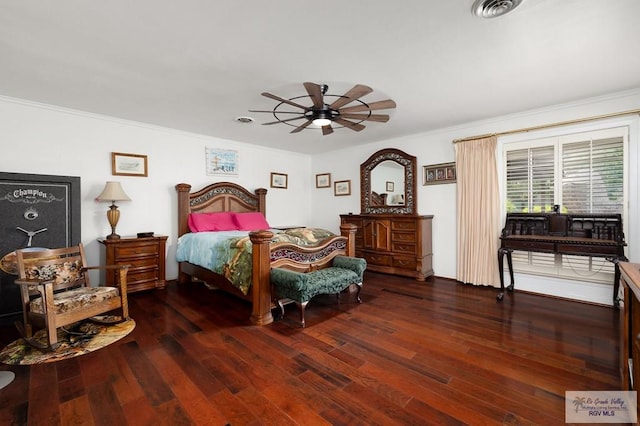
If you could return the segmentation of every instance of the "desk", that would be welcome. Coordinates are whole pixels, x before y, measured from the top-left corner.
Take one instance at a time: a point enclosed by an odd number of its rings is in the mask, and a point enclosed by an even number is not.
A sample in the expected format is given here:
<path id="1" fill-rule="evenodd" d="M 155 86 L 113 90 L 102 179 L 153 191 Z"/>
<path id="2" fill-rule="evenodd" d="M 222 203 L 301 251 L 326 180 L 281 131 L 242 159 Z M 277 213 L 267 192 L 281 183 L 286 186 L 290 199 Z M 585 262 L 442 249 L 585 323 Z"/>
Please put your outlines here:
<path id="1" fill-rule="evenodd" d="M 512 251 L 517 250 L 597 257 L 602 257 L 614 263 L 615 267 L 613 302 L 616 307 L 619 303 L 618 296 L 620 273 L 618 262 L 627 260 L 624 254 L 624 238 L 621 215 L 617 214 L 592 215 L 594 214 L 572 215 L 553 213 L 508 213 L 505 224 L 501 234 L 501 246 L 498 251 L 498 260 L 501 288 L 497 297 L 498 301 L 503 299 L 505 290 L 503 273 L 504 263 L 504 258 L 506 254 L 511 283 L 506 289 L 512 292 L 514 288 L 514 281 L 512 259 Z"/>

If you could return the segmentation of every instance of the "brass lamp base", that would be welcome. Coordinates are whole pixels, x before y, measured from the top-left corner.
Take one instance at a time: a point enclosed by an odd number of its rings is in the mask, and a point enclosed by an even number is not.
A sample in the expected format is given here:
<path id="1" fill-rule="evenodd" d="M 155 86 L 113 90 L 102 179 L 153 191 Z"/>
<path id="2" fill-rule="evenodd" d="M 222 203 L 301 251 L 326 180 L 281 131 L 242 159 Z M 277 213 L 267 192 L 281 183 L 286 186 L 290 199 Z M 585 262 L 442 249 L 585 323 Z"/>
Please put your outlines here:
<path id="1" fill-rule="evenodd" d="M 112 230 L 111 234 L 106 237 L 106 239 L 119 239 L 122 237 L 115 232 L 117 224 L 119 220 L 120 214 L 118 207 L 115 203 L 111 203 L 110 210 L 107 211 L 107 218 Z"/>

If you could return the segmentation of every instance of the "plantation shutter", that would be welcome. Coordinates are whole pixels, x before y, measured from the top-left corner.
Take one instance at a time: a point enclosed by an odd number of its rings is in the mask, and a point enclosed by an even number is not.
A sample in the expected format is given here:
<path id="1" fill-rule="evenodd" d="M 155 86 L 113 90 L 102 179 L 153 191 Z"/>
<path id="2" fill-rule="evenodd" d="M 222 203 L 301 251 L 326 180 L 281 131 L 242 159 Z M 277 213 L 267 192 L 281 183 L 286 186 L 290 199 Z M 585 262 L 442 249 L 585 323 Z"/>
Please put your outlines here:
<path id="1" fill-rule="evenodd" d="M 612 136 L 604 132 L 595 132 L 578 136 L 581 140 L 568 142 L 560 138 L 560 143 L 562 154 L 562 162 L 561 203 L 568 213 L 591 213 L 598 214 L 623 213 L 624 191 L 624 138 L 620 136 Z M 594 275 L 613 274 L 614 266 L 606 259 L 564 255 L 560 261 L 559 275 L 590 277 Z M 575 140 L 577 136 L 572 136 L 567 139 Z"/>
<path id="2" fill-rule="evenodd" d="M 560 137 L 505 144 L 505 184 L 506 200 L 505 211 L 510 212 L 537 213 L 553 211 L 553 204 L 560 204 L 562 213 L 624 214 L 625 197 L 624 184 L 624 154 L 627 128 L 616 128 L 568 135 Z M 532 252 L 514 251 L 513 260 L 516 271 L 578 279 L 585 278 L 595 281 L 610 282 L 613 278 L 614 265 L 602 258 L 593 258 L 586 256 L 571 256 Z"/>

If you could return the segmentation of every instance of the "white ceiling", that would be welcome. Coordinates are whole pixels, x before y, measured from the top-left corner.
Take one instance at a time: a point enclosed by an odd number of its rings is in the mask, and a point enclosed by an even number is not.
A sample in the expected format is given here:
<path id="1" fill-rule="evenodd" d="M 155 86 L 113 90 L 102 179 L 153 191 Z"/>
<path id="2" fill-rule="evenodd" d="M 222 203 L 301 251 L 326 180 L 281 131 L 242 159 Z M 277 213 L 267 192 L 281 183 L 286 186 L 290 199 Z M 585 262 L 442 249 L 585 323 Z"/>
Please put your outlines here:
<path id="1" fill-rule="evenodd" d="M 37 1 L 0 0 L 0 95 L 29 100 L 233 140 L 311 154 L 413 134 L 492 117 L 640 87 L 640 0 L 526 0 L 510 14 L 490 20 L 471 16 L 472 0 L 325 0 L 320 2 L 303 0 L 243 1 L 231 0 L 79 0 Z M 274 120 L 271 114 L 248 113 L 248 109 L 273 109 L 278 102 L 259 95 L 265 91 L 287 98 L 305 95 L 302 82 L 328 83 L 330 94 L 340 95 L 359 82 L 375 89 L 362 99 L 367 102 L 392 98 L 398 105 L 391 113 L 389 123 L 368 123 L 361 133 L 343 127 L 324 137 L 318 128 L 290 134 L 293 127 L 283 124 L 259 125 Z M 249 115 L 257 120 L 251 124 L 239 124 L 234 118 Z"/>

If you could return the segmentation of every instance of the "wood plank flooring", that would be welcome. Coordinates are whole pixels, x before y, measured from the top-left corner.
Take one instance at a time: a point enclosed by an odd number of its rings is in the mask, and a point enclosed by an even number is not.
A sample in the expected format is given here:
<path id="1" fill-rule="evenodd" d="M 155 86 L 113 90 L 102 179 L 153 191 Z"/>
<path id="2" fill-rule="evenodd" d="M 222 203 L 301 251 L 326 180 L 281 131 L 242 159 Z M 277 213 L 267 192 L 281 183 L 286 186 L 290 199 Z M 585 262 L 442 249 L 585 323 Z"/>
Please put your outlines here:
<path id="1" fill-rule="evenodd" d="M 199 284 L 180 286 L 171 283 L 167 289 L 130 295 L 130 311 L 138 326 L 128 337 L 99 351 L 73 359 L 36 366 L 0 366 L 16 373 L 16 380 L 0 392 L 0 424 L 33 425 L 194 425 L 302 425 L 545 424 L 564 424 L 564 391 L 620 389 L 618 358 L 618 310 L 522 293 L 506 294 L 504 302 L 495 302 L 496 290 L 463 285 L 451 280 L 431 278 L 422 284 L 411 279 L 367 272 L 360 306 L 346 293 L 338 306 L 335 296 L 318 296 L 307 307 L 306 329 L 298 328 L 295 305 L 288 305 L 286 318 L 264 327 L 247 325 L 250 306 L 232 297 Z M 18 337 L 10 325 L 0 326 L 0 342 L 3 346 Z"/>

